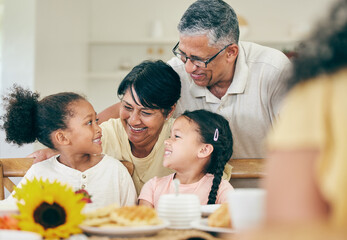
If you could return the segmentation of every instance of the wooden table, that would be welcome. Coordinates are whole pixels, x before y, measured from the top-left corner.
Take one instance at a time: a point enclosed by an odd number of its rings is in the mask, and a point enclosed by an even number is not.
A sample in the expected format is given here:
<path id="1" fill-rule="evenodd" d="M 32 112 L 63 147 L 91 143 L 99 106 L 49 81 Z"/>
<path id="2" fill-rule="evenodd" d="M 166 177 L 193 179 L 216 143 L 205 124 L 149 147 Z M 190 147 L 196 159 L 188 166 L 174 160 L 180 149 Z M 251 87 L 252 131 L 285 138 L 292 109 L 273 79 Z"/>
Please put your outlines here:
<path id="1" fill-rule="evenodd" d="M 203 231 L 190 229 L 188 230 L 179 230 L 169 229 L 165 229 L 154 235 L 145 237 L 125 238 L 96 236 L 91 236 L 87 239 L 90 240 L 143 240 L 186 240 L 191 239 L 191 240 L 195 239 L 208 240 L 220 240 L 222 239 L 237 240 L 237 235 L 232 234 L 226 235 L 222 235 L 214 236 L 211 234 Z"/>

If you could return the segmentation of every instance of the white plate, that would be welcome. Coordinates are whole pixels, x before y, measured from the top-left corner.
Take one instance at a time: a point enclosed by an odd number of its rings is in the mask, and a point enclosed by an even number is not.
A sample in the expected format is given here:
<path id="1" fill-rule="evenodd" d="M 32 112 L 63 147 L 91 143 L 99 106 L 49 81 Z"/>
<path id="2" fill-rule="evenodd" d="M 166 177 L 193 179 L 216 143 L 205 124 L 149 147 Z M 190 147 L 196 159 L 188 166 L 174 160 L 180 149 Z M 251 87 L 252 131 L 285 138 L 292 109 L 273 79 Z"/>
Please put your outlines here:
<path id="1" fill-rule="evenodd" d="M 201 211 L 202 217 L 207 217 L 215 211 L 222 205 L 220 204 L 210 204 L 206 205 L 201 205 Z"/>
<path id="2" fill-rule="evenodd" d="M 228 228 L 212 227 L 208 226 L 208 222 L 207 224 L 208 219 L 199 219 L 201 220 L 193 221 L 191 224 L 191 226 L 195 229 L 196 229 L 208 232 L 219 233 L 226 233 L 224 234 L 236 233 L 236 230 Z"/>
<path id="3" fill-rule="evenodd" d="M 14 230 L 0 230 L 0 239 L 13 240 L 40 240 L 42 239 L 41 235 L 37 234 L 38 233 L 24 231 Z"/>
<path id="4" fill-rule="evenodd" d="M 17 214 L 19 213 L 18 209 L 15 203 L 2 202 L 0 200 L 0 216 L 6 215 Z"/>
<path id="5" fill-rule="evenodd" d="M 156 233 L 165 228 L 169 226 L 169 222 L 163 220 L 163 224 L 157 225 L 142 226 L 124 227 L 92 227 L 80 225 L 81 229 L 86 233 L 91 234 L 108 236 L 119 237 L 132 237 L 147 236 L 156 234 Z"/>

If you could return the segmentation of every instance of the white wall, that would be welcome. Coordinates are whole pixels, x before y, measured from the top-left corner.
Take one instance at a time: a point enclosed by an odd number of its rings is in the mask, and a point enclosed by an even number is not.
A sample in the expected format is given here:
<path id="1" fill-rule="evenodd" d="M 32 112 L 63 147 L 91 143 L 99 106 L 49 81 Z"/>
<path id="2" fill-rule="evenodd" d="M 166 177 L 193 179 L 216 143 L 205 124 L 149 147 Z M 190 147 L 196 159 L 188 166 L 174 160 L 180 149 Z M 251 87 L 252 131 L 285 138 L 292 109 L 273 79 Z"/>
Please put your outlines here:
<path id="1" fill-rule="evenodd" d="M 27 88 L 33 89 L 35 74 L 35 30 L 36 0 L 30 0 L 25 1 L 15 0 L 5 0 L 6 11 L 4 11 L 3 28 L 3 36 L 2 57 L 2 62 L 1 87 L 0 91 L 1 95 L 14 83 L 17 83 Z M 33 148 L 31 145 L 27 145 L 19 149 L 15 146 L 4 143 L 5 136 L 3 131 L 0 131 L 0 157 L 19 157 L 25 154 L 32 152 Z M 3 113 L 3 108 L 1 107 L 0 112 L 2 116 Z M 1 97 L 0 102 L 2 107 L 2 99 Z"/>
<path id="2" fill-rule="evenodd" d="M 329 5 L 336 0 L 290 0 L 292 1 L 284 0 L 263 0 L 259 1 L 255 0 L 226 0 L 235 10 L 239 14 L 243 16 L 248 20 L 250 28 L 249 34 L 247 37 L 248 40 L 261 42 L 276 41 L 291 41 L 300 39 L 306 29 L 309 30 L 312 25 L 314 25 L 315 20 L 328 12 Z"/>
<path id="3" fill-rule="evenodd" d="M 91 0 L 92 4 L 91 13 L 92 20 L 91 25 L 91 40 L 101 41 L 114 40 L 132 40 L 138 38 L 150 37 L 152 24 L 154 20 L 161 20 L 163 28 L 163 34 L 165 38 L 177 38 L 177 24 L 187 7 L 195 1 L 191 0 L 148 0 L 144 1 L 138 0 Z M 257 41 L 284 41 L 296 39 L 300 35 L 292 32 L 304 25 L 309 27 L 314 20 L 323 13 L 327 12 L 327 7 L 335 0 L 293 0 L 289 1 L 281 0 L 226 0 L 235 10 L 239 14 L 245 17 L 249 21 L 250 31 L 246 39 Z"/>
<path id="4" fill-rule="evenodd" d="M 2 60 L 2 76 L 0 85 L 2 94 L 14 83 L 27 87 L 40 93 L 42 97 L 54 93 L 62 91 L 74 91 L 86 94 L 88 89 L 86 80 L 88 56 L 89 24 L 90 2 L 83 0 L 5 0 L 4 5 Z M 33 151 L 36 145 L 26 145 L 19 149 L 15 146 L 4 143 L 4 132 L 0 130 L 0 157 L 10 157 L 25 156 Z"/>
<path id="5" fill-rule="evenodd" d="M 90 8 L 89 1 L 83 0 L 37 0 L 37 4 L 36 41 L 36 71 L 37 75 L 35 79 L 35 89 L 39 91 L 44 96 L 61 91 L 75 91 L 87 94 L 87 85 L 86 78 L 88 58 L 89 24 L 89 16 Z"/>

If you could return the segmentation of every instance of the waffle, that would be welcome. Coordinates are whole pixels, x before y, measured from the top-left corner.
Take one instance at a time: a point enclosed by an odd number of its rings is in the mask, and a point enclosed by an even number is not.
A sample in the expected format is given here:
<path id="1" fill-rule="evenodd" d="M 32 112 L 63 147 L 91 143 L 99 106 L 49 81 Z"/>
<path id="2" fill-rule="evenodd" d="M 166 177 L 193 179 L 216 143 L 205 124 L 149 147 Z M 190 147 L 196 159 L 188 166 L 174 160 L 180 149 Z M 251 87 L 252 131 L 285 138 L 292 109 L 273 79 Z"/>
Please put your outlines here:
<path id="1" fill-rule="evenodd" d="M 88 218 L 84 220 L 82 225 L 86 226 L 90 226 L 94 227 L 99 226 L 103 226 L 110 223 L 110 218 L 108 217 L 97 217 L 93 218 Z"/>
<path id="2" fill-rule="evenodd" d="M 85 214 L 86 218 L 86 219 L 103 218 L 107 218 L 112 211 L 119 208 L 119 205 L 115 203 L 101 208 L 99 208 L 93 211 L 88 212 Z"/>
<path id="3" fill-rule="evenodd" d="M 160 220 L 157 216 L 156 211 L 152 208 L 144 206 L 130 206 L 120 207 L 116 204 L 114 204 L 86 213 L 85 216 L 86 218 L 82 224 L 82 225 L 92 227 L 101 227 L 105 228 L 114 227 L 129 226 L 133 226 L 154 225 L 161 224 Z"/>
<path id="4" fill-rule="evenodd" d="M 117 223 L 113 223 L 110 219 L 110 213 L 116 209 L 120 208 L 118 204 L 112 204 L 107 206 L 85 213 L 85 221 L 81 224 L 85 226 L 98 227 L 103 226 L 109 224 L 115 224 Z"/>
<path id="5" fill-rule="evenodd" d="M 121 225 L 128 226 L 135 226 L 152 225 L 156 225 L 161 223 L 160 219 L 158 217 L 156 212 L 153 208 L 145 206 L 126 206 L 128 207 L 123 207 L 116 210 L 111 213 L 110 218 L 113 222 L 116 222 Z"/>
<path id="6" fill-rule="evenodd" d="M 208 217 L 208 225 L 212 227 L 217 227 L 230 228 L 232 227 L 231 222 L 230 215 L 228 209 L 228 204 L 226 203 L 222 203 L 221 206 Z"/>

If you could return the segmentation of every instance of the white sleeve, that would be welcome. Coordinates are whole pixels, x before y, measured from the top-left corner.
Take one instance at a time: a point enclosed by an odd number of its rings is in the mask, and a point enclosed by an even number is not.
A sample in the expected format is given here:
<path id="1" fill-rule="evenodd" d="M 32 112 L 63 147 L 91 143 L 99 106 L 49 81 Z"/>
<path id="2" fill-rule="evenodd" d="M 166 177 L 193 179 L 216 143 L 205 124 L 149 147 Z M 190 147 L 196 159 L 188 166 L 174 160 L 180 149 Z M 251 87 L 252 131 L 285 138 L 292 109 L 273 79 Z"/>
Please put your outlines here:
<path id="1" fill-rule="evenodd" d="M 135 187 L 132 179 L 128 171 L 124 166 L 123 164 L 119 162 L 118 166 L 119 186 L 119 190 L 121 206 L 129 206 L 136 205 L 137 203 L 137 195 Z"/>

